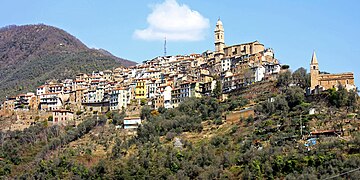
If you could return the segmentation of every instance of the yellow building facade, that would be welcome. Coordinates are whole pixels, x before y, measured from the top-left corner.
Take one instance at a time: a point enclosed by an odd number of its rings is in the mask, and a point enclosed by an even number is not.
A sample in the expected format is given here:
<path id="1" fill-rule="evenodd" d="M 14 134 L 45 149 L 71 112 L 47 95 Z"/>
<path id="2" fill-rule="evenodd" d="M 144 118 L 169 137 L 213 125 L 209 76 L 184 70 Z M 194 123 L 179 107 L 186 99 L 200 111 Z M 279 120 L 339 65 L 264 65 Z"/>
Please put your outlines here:
<path id="1" fill-rule="evenodd" d="M 135 95 L 135 99 L 143 99 L 147 98 L 147 92 L 146 81 L 144 80 L 139 80 L 137 81 L 136 82 Z"/>

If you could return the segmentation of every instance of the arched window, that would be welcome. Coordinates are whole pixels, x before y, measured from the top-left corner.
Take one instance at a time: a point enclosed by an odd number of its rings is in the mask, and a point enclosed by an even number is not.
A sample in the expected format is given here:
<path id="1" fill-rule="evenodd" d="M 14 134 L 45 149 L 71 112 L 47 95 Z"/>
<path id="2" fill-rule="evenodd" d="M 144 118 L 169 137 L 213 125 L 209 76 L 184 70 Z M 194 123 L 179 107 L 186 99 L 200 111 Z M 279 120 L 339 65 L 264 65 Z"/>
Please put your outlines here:
<path id="1" fill-rule="evenodd" d="M 313 66 L 313 69 L 316 70 L 316 66 Z"/>

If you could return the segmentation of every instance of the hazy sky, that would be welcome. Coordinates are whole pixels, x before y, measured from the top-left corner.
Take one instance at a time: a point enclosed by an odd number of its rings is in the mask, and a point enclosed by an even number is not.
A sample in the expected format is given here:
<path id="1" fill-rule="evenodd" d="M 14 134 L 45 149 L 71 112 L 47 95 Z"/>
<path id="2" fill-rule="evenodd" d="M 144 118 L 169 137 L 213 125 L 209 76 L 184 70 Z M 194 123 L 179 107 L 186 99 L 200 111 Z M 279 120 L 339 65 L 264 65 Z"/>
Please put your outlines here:
<path id="1" fill-rule="evenodd" d="M 213 33 L 216 21 L 220 17 L 224 25 L 225 33 L 225 41 L 227 45 L 238 44 L 258 40 L 266 46 L 274 49 L 275 55 L 282 64 L 289 64 L 294 70 L 301 66 L 308 68 L 313 50 L 315 48 L 320 66 L 320 70 L 335 73 L 348 71 L 355 72 L 355 78 L 358 86 L 360 82 L 360 49 L 358 45 L 360 38 L 358 34 L 360 30 L 360 1 L 320 0 L 275 0 L 271 1 L 261 0 L 244 1 L 240 0 L 150 0 L 123 1 L 117 0 L 32 0 L 10 0 L 1 2 L 0 21 L 0 26 L 12 25 L 35 24 L 42 23 L 58 27 L 77 37 L 89 47 L 106 49 L 115 55 L 138 62 L 158 56 L 163 55 L 164 36 L 167 36 L 167 55 L 201 53 L 206 50 L 214 50 Z"/>

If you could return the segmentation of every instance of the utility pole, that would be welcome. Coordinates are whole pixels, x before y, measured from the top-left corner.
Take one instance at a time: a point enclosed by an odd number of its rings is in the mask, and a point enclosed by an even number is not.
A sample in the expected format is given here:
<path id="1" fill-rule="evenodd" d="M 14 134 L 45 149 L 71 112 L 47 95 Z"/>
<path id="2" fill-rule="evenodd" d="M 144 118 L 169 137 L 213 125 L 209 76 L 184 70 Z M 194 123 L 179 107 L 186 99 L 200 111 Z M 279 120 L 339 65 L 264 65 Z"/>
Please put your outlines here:
<path id="1" fill-rule="evenodd" d="M 302 138 L 302 114 L 300 114 L 300 126 L 301 128 L 300 127 L 301 136 Z"/>

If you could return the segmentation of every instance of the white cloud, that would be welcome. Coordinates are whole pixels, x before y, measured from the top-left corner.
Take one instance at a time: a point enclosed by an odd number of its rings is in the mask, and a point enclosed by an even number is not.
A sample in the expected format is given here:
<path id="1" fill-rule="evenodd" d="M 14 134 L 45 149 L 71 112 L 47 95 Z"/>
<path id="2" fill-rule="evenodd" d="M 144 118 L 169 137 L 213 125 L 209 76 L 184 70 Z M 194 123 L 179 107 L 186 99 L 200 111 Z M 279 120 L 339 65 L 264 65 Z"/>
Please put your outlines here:
<path id="1" fill-rule="evenodd" d="M 205 32 L 209 27 L 209 20 L 203 17 L 199 12 L 192 10 L 186 5 L 182 4 L 183 5 L 178 4 L 176 0 L 166 0 L 161 4 L 157 4 L 151 9 L 153 9 L 152 13 L 148 15 L 147 20 L 149 26 L 145 29 L 138 30 L 140 29 L 135 30 L 134 35 L 137 38 L 147 40 L 163 40 L 165 36 L 167 40 L 180 41 L 195 41 L 202 40 L 205 36 Z"/>

